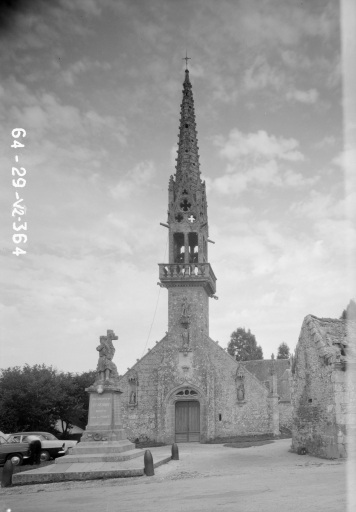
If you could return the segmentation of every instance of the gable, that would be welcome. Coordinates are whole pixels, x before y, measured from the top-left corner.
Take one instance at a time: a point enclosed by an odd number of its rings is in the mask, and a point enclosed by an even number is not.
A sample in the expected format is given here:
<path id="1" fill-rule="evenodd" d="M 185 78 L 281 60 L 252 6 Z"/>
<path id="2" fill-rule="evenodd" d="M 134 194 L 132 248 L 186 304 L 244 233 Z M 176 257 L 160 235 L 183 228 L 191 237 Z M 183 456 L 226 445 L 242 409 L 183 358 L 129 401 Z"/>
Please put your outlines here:
<path id="1" fill-rule="evenodd" d="M 319 355 L 326 365 L 338 362 L 343 363 L 347 361 L 356 361 L 356 322 L 339 319 L 319 318 L 309 314 L 304 320 L 303 325 L 307 327 L 311 341 L 314 345 Z"/>

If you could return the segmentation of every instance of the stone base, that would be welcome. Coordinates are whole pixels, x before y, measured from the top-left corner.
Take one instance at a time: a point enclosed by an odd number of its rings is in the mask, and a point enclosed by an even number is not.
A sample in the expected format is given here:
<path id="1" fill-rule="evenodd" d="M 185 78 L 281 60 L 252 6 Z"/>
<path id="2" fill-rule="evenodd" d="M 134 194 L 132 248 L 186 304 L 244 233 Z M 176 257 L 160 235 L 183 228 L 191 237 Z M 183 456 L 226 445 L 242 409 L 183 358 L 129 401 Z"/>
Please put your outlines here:
<path id="1" fill-rule="evenodd" d="M 86 461 L 78 462 L 71 461 L 70 456 L 65 456 L 55 460 L 66 462 L 63 464 L 54 464 L 37 468 L 37 469 L 19 473 L 13 474 L 13 485 L 20 485 L 46 483 L 69 481 L 99 479 L 120 478 L 140 476 L 144 476 L 144 450 L 137 450 L 143 453 L 141 455 L 126 461 L 113 461 L 109 462 L 105 461 L 90 462 Z M 170 447 L 150 448 L 152 454 L 155 468 L 171 460 Z"/>
<path id="2" fill-rule="evenodd" d="M 134 444 L 126 439 L 125 440 L 116 442 L 88 442 L 80 443 L 70 450 L 68 454 L 63 457 L 57 458 L 54 463 L 58 464 L 100 462 L 117 462 L 131 460 L 144 454 L 144 450 L 136 449 Z"/>
<path id="3" fill-rule="evenodd" d="M 122 428 L 114 428 L 116 429 L 109 428 L 97 427 L 91 426 L 84 431 L 81 440 L 80 444 L 85 443 L 110 442 L 115 442 L 127 439 L 126 430 Z"/>
<path id="4" fill-rule="evenodd" d="M 130 460 L 144 455 L 144 450 L 138 449 L 134 449 L 123 453 L 92 453 L 80 454 L 74 455 L 70 454 L 55 460 L 55 464 L 82 463 L 112 462 L 121 462 Z"/>

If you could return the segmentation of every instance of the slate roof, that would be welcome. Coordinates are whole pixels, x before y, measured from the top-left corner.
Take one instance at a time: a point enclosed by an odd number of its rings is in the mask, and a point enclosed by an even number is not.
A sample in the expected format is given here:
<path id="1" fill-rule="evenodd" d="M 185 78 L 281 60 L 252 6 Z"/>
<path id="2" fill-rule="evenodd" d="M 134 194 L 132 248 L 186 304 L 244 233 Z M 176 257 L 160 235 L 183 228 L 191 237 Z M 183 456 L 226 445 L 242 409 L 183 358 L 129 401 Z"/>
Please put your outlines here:
<path id="1" fill-rule="evenodd" d="M 274 360 L 277 379 L 277 392 L 279 395 L 281 400 L 290 400 L 290 387 L 289 383 L 290 365 L 290 359 L 276 359 Z M 265 384 L 265 383 L 270 381 L 270 372 L 272 363 L 272 359 L 268 360 L 261 360 L 241 361 L 241 364 L 260 381 Z"/>
<path id="2" fill-rule="evenodd" d="M 245 367 L 248 371 L 255 375 L 260 381 L 264 382 L 270 380 L 270 371 L 272 363 L 272 359 L 269 360 L 264 359 L 260 360 L 256 360 L 246 361 L 241 362 Z M 277 377 L 277 380 L 281 378 L 285 371 L 285 370 L 290 368 L 290 363 L 289 359 L 274 359 L 275 369 Z"/>

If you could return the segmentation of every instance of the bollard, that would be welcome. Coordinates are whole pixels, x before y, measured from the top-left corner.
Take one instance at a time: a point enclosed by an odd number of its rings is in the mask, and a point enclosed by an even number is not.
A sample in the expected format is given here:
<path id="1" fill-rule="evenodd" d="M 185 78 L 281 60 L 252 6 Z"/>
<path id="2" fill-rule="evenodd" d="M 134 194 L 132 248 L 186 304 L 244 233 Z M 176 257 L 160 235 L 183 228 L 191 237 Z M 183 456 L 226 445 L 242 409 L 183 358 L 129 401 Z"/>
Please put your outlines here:
<path id="1" fill-rule="evenodd" d="M 151 452 L 148 450 L 146 450 L 144 456 L 144 472 L 146 475 L 147 476 L 153 476 L 154 474 L 153 458 Z"/>
<path id="2" fill-rule="evenodd" d="M 8 487 L 12 485 L 12 477 L 14 469 L 14 467 L 11 461 L 12 460 L 7 460 L 3 468 L 1 483 L 1 487 Z"/>
<path id="3" fill-rule="evenodd" d="M 39 464 L 40 464 L 41 443 L 40 439 L 35 438 L 30 440 L 30 454 L 29 461 L 28 461 L 30 465 Z"/>
<path id="4" fill-rule="evenodd" d="M 41 453 L 42 445 L 40 441 L 38 441 L 37 450 L 37 452 L 35 456 L 35 463 L 36 465 L 40 465 L 41 463 Z"/>
<path id="5" fill-rule="evenodd" d="M 179 454 L 178 445 L 175 443 L 173 443 L 172 446 L 172 453 L 171 460 L 179 460 Z"/>

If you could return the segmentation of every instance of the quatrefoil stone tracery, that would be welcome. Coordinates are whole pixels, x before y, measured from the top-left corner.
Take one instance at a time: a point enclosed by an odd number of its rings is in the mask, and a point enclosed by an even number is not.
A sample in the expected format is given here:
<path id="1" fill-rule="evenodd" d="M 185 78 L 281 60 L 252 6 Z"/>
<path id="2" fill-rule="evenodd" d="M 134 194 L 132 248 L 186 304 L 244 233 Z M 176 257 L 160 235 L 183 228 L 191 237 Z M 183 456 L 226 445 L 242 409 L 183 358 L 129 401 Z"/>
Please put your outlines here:
<path id="1" fill-rule="evenodd" d="M 180 208 L 185 212 L 186 212 L 190 209 L 191 205 L 191 203 L 186 199 L 184 199 L 180 204 Z"/>

